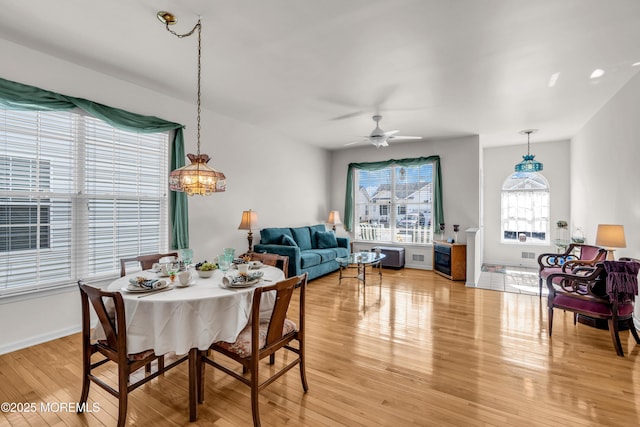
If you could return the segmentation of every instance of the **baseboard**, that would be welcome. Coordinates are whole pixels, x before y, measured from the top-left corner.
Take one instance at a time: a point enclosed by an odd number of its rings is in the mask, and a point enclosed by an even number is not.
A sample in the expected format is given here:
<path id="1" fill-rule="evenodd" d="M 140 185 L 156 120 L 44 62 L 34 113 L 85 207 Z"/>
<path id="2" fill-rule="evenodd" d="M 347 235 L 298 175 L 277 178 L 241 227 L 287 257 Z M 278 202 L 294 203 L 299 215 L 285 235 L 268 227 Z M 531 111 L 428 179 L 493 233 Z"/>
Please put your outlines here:
<path id="1" fill-rule="evenodd" d="M 29 347 L 77 333 L 81 331 L 81 325 L 71 327 L 51 332 L 24 340 L 12 342 L 12 343 L 0 345 L 0 355 L 23 349 Z"/>

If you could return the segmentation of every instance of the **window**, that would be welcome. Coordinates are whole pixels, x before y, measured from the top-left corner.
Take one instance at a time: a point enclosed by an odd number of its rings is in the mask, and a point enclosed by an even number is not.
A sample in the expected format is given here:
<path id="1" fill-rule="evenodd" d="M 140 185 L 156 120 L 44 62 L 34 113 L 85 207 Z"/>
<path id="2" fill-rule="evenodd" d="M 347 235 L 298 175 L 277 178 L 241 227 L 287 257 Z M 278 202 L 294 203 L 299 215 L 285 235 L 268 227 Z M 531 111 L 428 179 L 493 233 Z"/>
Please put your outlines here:
<path id="1" fill-rule="evenodd" d="M 550 197 L 548 182 L 542 174 L 533 172 L 513 173 L 506 179 L 502 187 L 501 200 L 501 242 L 537 243 L 544 244 L 549 244 L 549 222 L 550 208 L 549 201 Z"/>
<path id="2" fill-rule="evenodd" d="M 167 193 L 168 159 L 168 132 L 142 134 L 120 130 L 79 110 L 63 111 L 17 111 L 0 109 L 0 255 L 4 261 L 0 265 L 0 296 L 74 283 L 80 278 L 92 280 L 114 276 L 119 270 L 119 258 L 166 250 L 168 243 L 168 197 Z"/>
<path id="3" fill-rule="evenodd" d="M 433 175 L 433 166 L 432 161 L 413 166 L 404 166 L 394 165 L 376 170 L 368 170 L 354 169 L 356 194 L 354 213 L 356 238 L 360 240 L 382 242 L 422 244 L 432 243 Z"/>

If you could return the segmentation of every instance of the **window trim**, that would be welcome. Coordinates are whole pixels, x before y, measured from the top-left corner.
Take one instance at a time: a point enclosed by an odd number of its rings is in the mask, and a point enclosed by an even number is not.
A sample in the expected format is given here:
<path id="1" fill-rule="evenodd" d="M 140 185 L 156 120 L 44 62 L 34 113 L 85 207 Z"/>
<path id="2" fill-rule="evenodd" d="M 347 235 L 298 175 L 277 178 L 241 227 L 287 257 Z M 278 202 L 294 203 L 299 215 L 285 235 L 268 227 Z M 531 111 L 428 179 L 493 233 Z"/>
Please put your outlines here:
<path id="1" fill-rule="evenodd" d="M 347 181 L 345 195 L 345 203 L 344 226 L 346 231 L 353 232 L 355 227 L 355 220 L 354 211 L 355 199 L 354 170 L 359 169 L 372 171 L 382 169 L 389 166 L 414 166 L 429 163 L 433 163 L 433 175 L 432 179 L 433 193 L 432 225 L 445 223 L 442 199 L 442 185 L 440 156 L 434 154 L 434 156 L 414 158 L 393 159 L 377 162 L 355 163 L 349 163 L 347 171 Z"/>
<path id="2" fill-rule="evenodd" d="M 508 245 L 527 245 L 548 246 L 551 244 L 550 227 L 551 203 L 551 193 L 549 184 L 547 179 L 541 172 L 516 172 L 506 177 L 501 188 L 500 197 L 500 243 Z M 516 237 L 515 239 L 505 239 L 505 230 L 504 228 L 505 222 L 509 219 L 504 216 L 505 208 L 504 203 L 505 193 L 512 193 L 546 193 L 546 219 L 545 240 L 531 240 L 528 238 L 523 242 Z M 509 189 L 504 188 L 510 180 L 527 178 L 528 175 L 540 176 L 543 187 L 537 188 Z M 545 216 L 543 215 L 538 218 L 533 218 L 530 220 L 522 220 L 527 222 L 530 226 L 537 220 L 544 220 Z M 536 231 L 532 228 L 531 234 L 540 231 Z M 520 219 L 515 220 L 520 222 Z M 535 201 L 534 199 L 531 204 Z"/>

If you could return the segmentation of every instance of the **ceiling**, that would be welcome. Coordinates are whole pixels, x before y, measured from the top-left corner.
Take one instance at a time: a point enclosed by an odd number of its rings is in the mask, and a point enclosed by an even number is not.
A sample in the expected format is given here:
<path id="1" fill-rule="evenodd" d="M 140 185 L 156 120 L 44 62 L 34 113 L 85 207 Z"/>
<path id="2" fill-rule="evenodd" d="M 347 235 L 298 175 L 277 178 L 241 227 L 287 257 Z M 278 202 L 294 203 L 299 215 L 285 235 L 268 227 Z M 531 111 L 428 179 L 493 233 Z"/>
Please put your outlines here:
<path id="1" fill-rule="evenodd" d="M 4 20 L 0 32 L 2 38 L 160 92 L 195 103 L 196 79 L 196 38 L 180 39 L 169 34 L 155 16 L 158 10 L 170 10 L 179 20 L 171 29 L 181 34 L 190 31 L 200 15 L 202 20 L 202 107 L 297 141 L 336 150 L 374 129 L 373 113 L 382 113 L 381 128 L 430 139 L 479 134 L 484 147 L 526 142 L 519 130 L 539 128 L 531 143 L 570 138 L 639 70 L 640 52 L 640 1 L 634 0 L 310 0 L 108 0 L 13 0 L 2 2 Z M 598 67 L 606 72 L 602 77 L 590 80 L 590 74 Z M 558 73 L 555 86 L 549 87 L 551 75 Z"/>

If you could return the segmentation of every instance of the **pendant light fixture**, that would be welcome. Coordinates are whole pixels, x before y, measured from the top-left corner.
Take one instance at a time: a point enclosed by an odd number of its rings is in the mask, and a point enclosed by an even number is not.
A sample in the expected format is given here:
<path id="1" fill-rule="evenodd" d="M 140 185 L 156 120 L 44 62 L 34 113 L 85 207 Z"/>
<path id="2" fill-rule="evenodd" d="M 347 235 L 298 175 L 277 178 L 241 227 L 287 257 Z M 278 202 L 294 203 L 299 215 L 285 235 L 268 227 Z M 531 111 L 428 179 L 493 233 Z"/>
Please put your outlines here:
<path id="1" fill-rule="evenodd" d="M 197 30 L 198 43 L 197 58 L 197 154 L 188 154 L 187 157 L 191 162 L 191 164 L 172 171 L 169 176 L 169 186 L 172 191 L 184 192 L 188 195 L 208 195 L 217 192 L 224 192 L 226 189 L 226 178 L 224 174 L 208 166 L 207 163 L 210 159 L 209 155 L 200 153 L 201 108 L 201 23 L 200 19 L 189 33 L 182 34 L 178 34 L 169 28 L 169 25 L 173 25 L 177 22 L 177 18 L 169 12 L 161 11 L 157 13 L 158 19 L 165 24 L 167 31 L 179 38 L 189 37 Z"/>
<path id="2" fill-rule="evenodd" d="M 538 131 L 537 129 L 530 129 L 521 131 L 520 130 L 520 134 L 527 134 L 527 155 L 523 156 L 523 161 L 515 165 L 515 172 L 538 172 L 543 170 L 543 164 L 539 162 L 534 159 L 535 155 L 530 155 L 530 135 Z"/>

